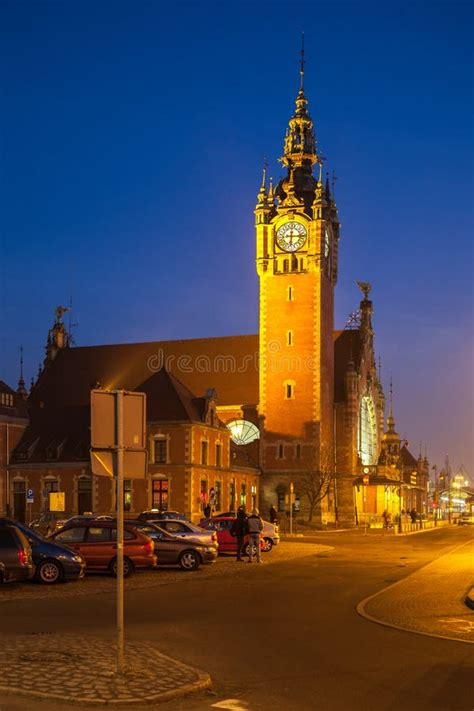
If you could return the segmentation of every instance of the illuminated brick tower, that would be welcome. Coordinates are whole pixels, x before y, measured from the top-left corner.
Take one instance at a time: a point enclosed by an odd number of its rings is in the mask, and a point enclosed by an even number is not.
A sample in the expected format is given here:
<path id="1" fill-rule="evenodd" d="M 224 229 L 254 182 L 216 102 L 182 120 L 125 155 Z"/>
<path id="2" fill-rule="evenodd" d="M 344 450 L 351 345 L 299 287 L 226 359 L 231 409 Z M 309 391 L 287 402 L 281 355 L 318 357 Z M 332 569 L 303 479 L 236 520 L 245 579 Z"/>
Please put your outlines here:
<path id="1" fill-rule="evenodd" d="M 295 111 L 289 122 L 284 141 L 284 153 L 281 161 L 288 172 L 274 190 L 271 180 L 267 189 L 265 170 L 255 211 L 256 223 L 256 263 L 259 280 L 260 311 L 259 316 L 260 355 L 259 412 L 264 418 L 264 431 L 262 439 L 262 503 L 264 507 L 278 502 L 282 511 L 290 482 L 319 469 L 333 467 L 334 357 L 333 335 L 334 313 L 334 288 L 337 281 L 339 225 L 336 205 L 327 180 L 324 186 L 322 180 L 322 158 L 317 151 L 313 122 L 309 114 L 303 85 L 304 73 L 304 59 L 302 50 L 299 88 Z M 301 508 L 305 507 L 305 497 L 301 497 Z M 317 176 L 312 175 L 315 164 Z"/>

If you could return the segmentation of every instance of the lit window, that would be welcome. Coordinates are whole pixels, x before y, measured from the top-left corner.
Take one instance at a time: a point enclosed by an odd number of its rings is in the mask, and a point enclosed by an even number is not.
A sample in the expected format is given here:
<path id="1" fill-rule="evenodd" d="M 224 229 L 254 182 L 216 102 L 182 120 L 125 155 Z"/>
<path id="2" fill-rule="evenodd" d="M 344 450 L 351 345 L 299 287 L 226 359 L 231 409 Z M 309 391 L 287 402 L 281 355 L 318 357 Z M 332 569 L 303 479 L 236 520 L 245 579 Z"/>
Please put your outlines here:
<path id="1" fill-rule="evenodd" d="M 259 438 L 260 434 L 258 427 L 254 424 L 246 420 L 239 419 L 233 420 L 227 423 L 227 426 L 231 433 L 231 438 L 234 443 L 240 445 L 247 444 Z"/>
<path id="2" fill-rule="evenodd" d="M 152 485 L 152 508 L 159 510 L 157 511 L 167 510 L 168 506 L 168 482 L 167 478 L 162 480 L 153 480 Z"/>
<path id="3" fill-rule="evenodd" d="M 124 493 L 123 491 L 124 499 L 124 511 L 130 511 L 132 506 L 132 484 L 131 480 L 124 480 Z"/>

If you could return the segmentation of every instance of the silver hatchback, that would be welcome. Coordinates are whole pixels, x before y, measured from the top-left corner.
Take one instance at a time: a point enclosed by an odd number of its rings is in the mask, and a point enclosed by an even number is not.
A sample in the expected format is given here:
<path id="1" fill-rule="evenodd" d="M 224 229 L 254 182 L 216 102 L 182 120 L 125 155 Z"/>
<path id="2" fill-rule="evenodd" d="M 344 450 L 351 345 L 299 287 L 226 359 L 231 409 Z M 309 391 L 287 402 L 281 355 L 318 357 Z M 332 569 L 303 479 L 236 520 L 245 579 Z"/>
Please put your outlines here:
<path id="1" fill-rule="evenodd" d="M 197 526 L 190 522 L 172 519 L 163 519 L 155 522 L 159 527 L 175 537 L 185 540 L 189 539 L 198 540 L 204 545 L 218 547 L 217 535 L 215 531 L 211 531 L 205 530 Z"/>

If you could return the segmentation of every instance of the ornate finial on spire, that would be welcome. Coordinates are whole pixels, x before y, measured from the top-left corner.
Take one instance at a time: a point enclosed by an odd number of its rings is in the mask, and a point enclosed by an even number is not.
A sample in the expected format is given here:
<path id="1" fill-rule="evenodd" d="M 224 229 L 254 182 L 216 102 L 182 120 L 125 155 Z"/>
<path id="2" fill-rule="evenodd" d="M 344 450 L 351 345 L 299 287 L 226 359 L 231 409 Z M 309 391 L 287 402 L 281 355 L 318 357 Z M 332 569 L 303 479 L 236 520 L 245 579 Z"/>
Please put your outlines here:
<path id="1" fill-rule="evenodd" d="M 300 91 L 302 92 L 304 89 L 304 67 L 305 63 L 304 54 L 304 31 L 300 34 L 302 34 L 302 39 L 300 57 Z"/>
<path id="2" fill-rule="evenodd" d="M 268 200 L 271 205 L 274 205 L 275 199 L 274 188 L 273 183 L 273 179 L 274 178 L 270 177 L 269 184 L 268 196 Z"/>
<path id="3" fill-rule="evenodd" d="M 257 206 L 262 206 L 266 205 L 267 197 L 266 183 L 267 163 L 266 157 L 264 157 L 262 173 L 262 181 L 259 192 L 257 198 Z"/>
<path id="4" fill-rule="evenodd" d="M 24 347 L 20 346 L 20 375 L 18 383 L 17 394 L 26 399 L 28 393 L 26 389 L 25 384 L 23 372 L 23 348 Z"/>
<path id="5" fill-rule="evenodd" d="M 369 295 L 372 288 L 371 284 L 367 282 L 357 281 L 357 284 L 364 297 L 365 300 L 368 300 Z"/>

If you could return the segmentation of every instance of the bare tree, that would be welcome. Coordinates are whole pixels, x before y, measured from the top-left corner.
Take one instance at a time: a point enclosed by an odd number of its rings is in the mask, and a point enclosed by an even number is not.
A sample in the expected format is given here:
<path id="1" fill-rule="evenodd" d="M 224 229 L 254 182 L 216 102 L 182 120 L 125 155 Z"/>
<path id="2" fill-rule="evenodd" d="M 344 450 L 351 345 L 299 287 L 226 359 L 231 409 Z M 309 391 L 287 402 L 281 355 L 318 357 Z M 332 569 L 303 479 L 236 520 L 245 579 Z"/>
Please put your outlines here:
<path id="1" fill-rule="evenodd" d="M 309 470 L 304 474 L 298 477 L 298 487 L 302 495 L 307 497 L 309 503 L 308 522 L 312 521 L 314 512 L 316 505 L 322 501 L 328 496 L 331 485 L 335 478 L 334 468 L 331 463 L 329 458 L 322 453 L 320 466 L 316 469 Z"/>

